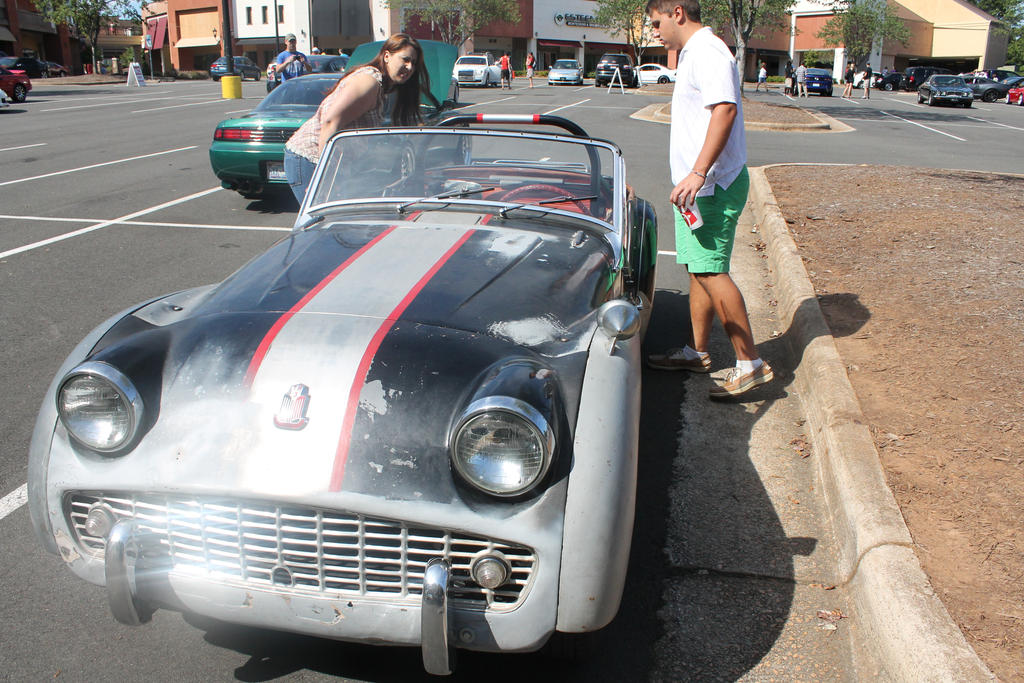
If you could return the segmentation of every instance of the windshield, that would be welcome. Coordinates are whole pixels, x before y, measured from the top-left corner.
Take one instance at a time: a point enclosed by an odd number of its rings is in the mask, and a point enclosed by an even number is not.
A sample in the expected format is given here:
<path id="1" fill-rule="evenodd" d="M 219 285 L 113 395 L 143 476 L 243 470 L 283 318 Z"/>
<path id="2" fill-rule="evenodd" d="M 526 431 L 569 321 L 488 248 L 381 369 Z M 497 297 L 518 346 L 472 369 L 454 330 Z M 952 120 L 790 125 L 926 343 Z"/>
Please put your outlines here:
<path id="1" fill-rule="evenodd" d="M 16 58 L 10 57 L 6 57 L 4 58 L 0 58 L 0 66 L 8 67 L 14 66 L 16 62 Z"/>
<path id="2" fill-rule="evenodd" d="M 460 65 L 485 65 L 487 60 L 483 57 L 463 57 L 456 62 Z"/>
<path id="3" fill-rule="evenodd" d="M 933 82 L 935 85 L 948 86 L 964 86 L 965 83 L 962 78 L 955 76 L 933 76 Z"/>
<path id="4" fill-rule="evenodd" d="M 334 138 L 320 161 L 322 172 L 312 192 L 310 207 L 349 200 L 395 198 L 405 202 L 441 194 L 463 195 L 466 201 L 498 202 L 502 205 L 525 205 L 579 213 L 611 223 L 616 196 L 624 197 L 624 186 L 611 144 L 541 133 L 497 132 L 442 128 L 438 129 L 397 129 L 341 133 Z M 410 210 L 437 208 L 421 202 Z"/>
<path id="5" fill-rule="evenodd" d="M 263 111 L 276 108 L 294 108 L 298 106 L 317 107 L 337 82 L 339 78 L 314 76 L 289 79 L 273 90 L 257 107 L 255 111 Z"/>
<path id="6" fill-rule="evenodd" d="M 556 69 L 574 69 L 578 68 L 576 60 L 557 60 L 552 68 Z"/>

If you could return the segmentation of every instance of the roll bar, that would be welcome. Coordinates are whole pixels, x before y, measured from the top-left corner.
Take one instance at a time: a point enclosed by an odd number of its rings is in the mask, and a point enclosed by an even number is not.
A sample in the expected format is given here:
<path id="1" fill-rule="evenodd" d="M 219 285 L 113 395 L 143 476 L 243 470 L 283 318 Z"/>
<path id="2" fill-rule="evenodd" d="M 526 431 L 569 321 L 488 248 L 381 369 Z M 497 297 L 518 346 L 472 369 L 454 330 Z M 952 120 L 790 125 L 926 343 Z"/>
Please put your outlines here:
<path id="1" fill-rule="evenodd" d="M 580 137 L 590 137 L 583 128 L 574 122 L 562 117 L 543 114 L 459 114 L 449 117 L 438 123 L 438 126 L 447 127 L 466 125 L 473 123 L 510 124 L 527 124 L 548 125 L 563 128 L 573 135 Z"/>

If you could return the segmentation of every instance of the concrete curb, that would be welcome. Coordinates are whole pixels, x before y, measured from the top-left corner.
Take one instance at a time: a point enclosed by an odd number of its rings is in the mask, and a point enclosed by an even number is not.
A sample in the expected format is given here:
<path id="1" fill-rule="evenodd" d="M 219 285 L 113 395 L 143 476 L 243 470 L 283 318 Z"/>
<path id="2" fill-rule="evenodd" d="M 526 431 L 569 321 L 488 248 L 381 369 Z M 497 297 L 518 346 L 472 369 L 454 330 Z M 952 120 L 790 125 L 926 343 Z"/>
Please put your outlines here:
<path id="1" fill-rule="evenodd" d="M 828 116 L 802 109 L 813 118 L 817 119 L 818 123 L 785 123 L 763 122 L 745 120 L 745 130 L 807 132 L 846 132 L 854 129 Z M 629 118 L 667 124 L 671 124 L 671 102 L 651 104 L 631 114 Z"/>
<path id="2" fill-rule="evenodd" d="M 853 652 L 868 655 L 863 665 L 877 669 L 881 676 L 901 681 L 983 681 L 996 679 L 970 646 L 934 592 L 912 548 L 913 541 L 885 478 L 865 419 L 797 249 L 778 206 L 763 167 L 750 169 L 752 210 L 767 246 L 768 260 L 775 286 L 780 324 L 788 328 L 789 349 L 794 359 L 794 381 L 803 405 L 818 462 L 824 494 L 839 549 L 839 576 L 849 588 L 854 613 Z"/>

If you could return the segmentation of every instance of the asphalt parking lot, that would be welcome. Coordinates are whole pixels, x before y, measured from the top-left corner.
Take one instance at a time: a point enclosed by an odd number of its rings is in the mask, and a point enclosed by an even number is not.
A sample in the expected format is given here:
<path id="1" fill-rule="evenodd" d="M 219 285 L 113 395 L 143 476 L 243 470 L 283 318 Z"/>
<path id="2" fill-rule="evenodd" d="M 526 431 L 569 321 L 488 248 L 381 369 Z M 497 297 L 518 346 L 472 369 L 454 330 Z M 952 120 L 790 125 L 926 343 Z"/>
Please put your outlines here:
<path id="1" fill-rule="evenodd" d="M 31 531 L 23 501 L 28 443 L 36 411 L 56 368 L 79 339 L 108 316 L 151 296 L 220 280 L 279 238 L 291 225 L 296 207 L 288 194 L 252 201 L 220 188 L 210 169 L 206 152 L 217 120 L 253 108 L 264 95 L 263 83 L 244 83 L 242 100 L 222 100 L 219 84 L 207 82 L 156 84 L 132 91 L 123 86 L 62 86 L 39 82 L 26 102 L 0 113 L 0 387 L 19 398 L 0 410 L 0 581 L 5 590 L 0 639 L 5 644 L 4 675 L 14 680 L 60 678 L 311 680 L 340 676 L 355 680 L 409 680 L 420 676 L 419 652 L 401 650 L 383 658 L 379 650 L 229 627 L 163 612 L 143 629 L 127 629 L 111 620 L 102 590 L 83 583 L 42 550 Z M 846 609 L 842 588 L 829 592 L 833 548 L 811 469 L 791 443 L 801 437 L 801 419 L 783 368 L 780 379 L 760 399 L 717 412 L 703 400 L 704 385 L 673 375 L 646 372 L 640 498 L 628 590 L 619 618 L 602 635 L 591 663 L 559 674 L 573 680 L 852 678 L 852 665 L 843 630 L 822 630 L 816 609 Z M 799 102 L 854 127 L 849 133 L 747 133 L 750 165 L 785 162 L 882 163 L 1018 172 L 1024 109 L 994 103 L 969 110 L 919 107 L 913 94 L 873 93 L 870 101 L 811 98 Z M 518 80 L 513 91 L 463 89 L 463 108 L 469 111 L 560 114 L 624 148 L 633 187 L 662 210 L 669 190 L 666 155 L 668 126 L 629 119 L 631 113 L 666 96 L 612 93 L 591 86 L 527 88 Z M 674 344 L 676 320 L 686 319 L 686 282 L 672 266 L 671 222 L 662 219 L 658 300 L 649 345 Z M 770 351 L 776 331 L 752 224 L 744 223 L 743 282 L 759 339 Z M 493 657 L 467 656 L 460 678 L 488 675 L 501 663 Z M 551 663 L 535 655 L 517 657 L 515 676 L 550 674 Z M 750 97 L 785 103 L 779 93 L 754 94 Z M 726 358 L 721 334 L 715 346 Z"/>

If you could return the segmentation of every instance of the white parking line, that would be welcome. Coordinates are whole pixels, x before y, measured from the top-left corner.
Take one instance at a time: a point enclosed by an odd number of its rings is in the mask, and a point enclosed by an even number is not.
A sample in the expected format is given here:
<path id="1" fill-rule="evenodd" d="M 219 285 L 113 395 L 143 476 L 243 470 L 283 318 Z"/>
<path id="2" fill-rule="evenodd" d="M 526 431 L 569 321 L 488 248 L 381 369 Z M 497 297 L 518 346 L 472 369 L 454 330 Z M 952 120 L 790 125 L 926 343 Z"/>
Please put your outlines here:
<path id="1" fill-rule="evenodd" d="M 185 228 L 231 230 L 244 231 L 290 231 L 291 227 L 256 226 L 217 224 L 196 224 L 124 220 L 115 220 L 110 224 L 149 227 Z M 58 222 L 69 222 L 91 224 L 105 222 L 99 219 L 37 216 L 28 216 L 13 214 L 0 214 L 0 219 L 9 219 L 23 221 Z"/>
<path id="2" fill-rule="evenodd" d="M 184 96 L 178 95 L 172 95 L 164 97 L 147 97 L 114 101 L 107 101 L 102 103 L 46 109 L 40 110 L 41 113 L 74 110 L 99 107 L 120 105 L 138 102 L 150 102 L 159 100 L 174 99 L 193 99 L 199 97 L 209 97 L 208 93 L 203 95 Z"/>
<path id="3" fill-rule="evenodd" d="M 1023 128 L 1012 126 L 998 122 L 991 121 L 975 117 L 969 116 L 967 118 L 977 121 L 982 122 L 993 125 L 1009 128 L 1013 130 L 1024 130 Z"/>
<path id="4" fill-rule="evenodd" d="M 514 97 L 507 97 L 485 102 L 481 102 L 463 107 L 453 110 L 453 113 L 457 113 L 462 110 L 471 108 L 473 107 L 486 105 L 504 101 L 514 99 Z"/>
<path id="5" fill-rule="evenodd" d="M 0 519 L 2 519 L 22 506 L 27 502 L 27 484 L 22 484 L 19 488 L 0 499 Z"/>
<path id="6" fill-rule="evenodd" d="M 11 151 L 47 145 L 49 143 L 35 143 L 31 144 L 18 146 L 0 149 L 0 152 Z"/>
<path id="7" fill-rule="evenodd" d="M 3 252 L 0 252 L 0 260 L 5 258 L 85 234 L 113 225 L 125 222 L 136 217 L 151 213 L 220 191 L 222 188 L 218 186 L 213 188 L 190 195 L 113 219 L 88 226 L 84 228 Z"/>
<path id="8" fill-rule="evenodd" d="M 587 98 L 578 102 L 553 109 L 543 113 L 546 115 L 585 103 L 590 101 L 590 98 Z"/>
<path id="9" fill-rule="evenodd" d="M 905 122 L 940 134 L 960 141 L 967 141 L 965 139 L 942 131 L 904 118 L 880 109 L 879 112 L 885 115 L 893 117 Z"/>
<path id="10" fill-rule="evenodd" d="M 110 165 L 143 159 L 183 151 L 191 150 L 198 148 L 195 146 L 188 146 L 190 147 L 178 148 L 155 153 L 122 159 L 71 169 L 20 179 L 0 182 L 0 186 L 16 184 L 65 174 L 97 168 Z"/>
<path id="11" fill-rule="evenodd" d="M 199 102 L 171 105 L 155 108 L 131 111 L 132 114 L 139 113 L 144 113 L 168 109 L 192 106 L 203 105 L 213 103 L 220 103 L 224 101 L 223 97 L 215 99 Z"/>

